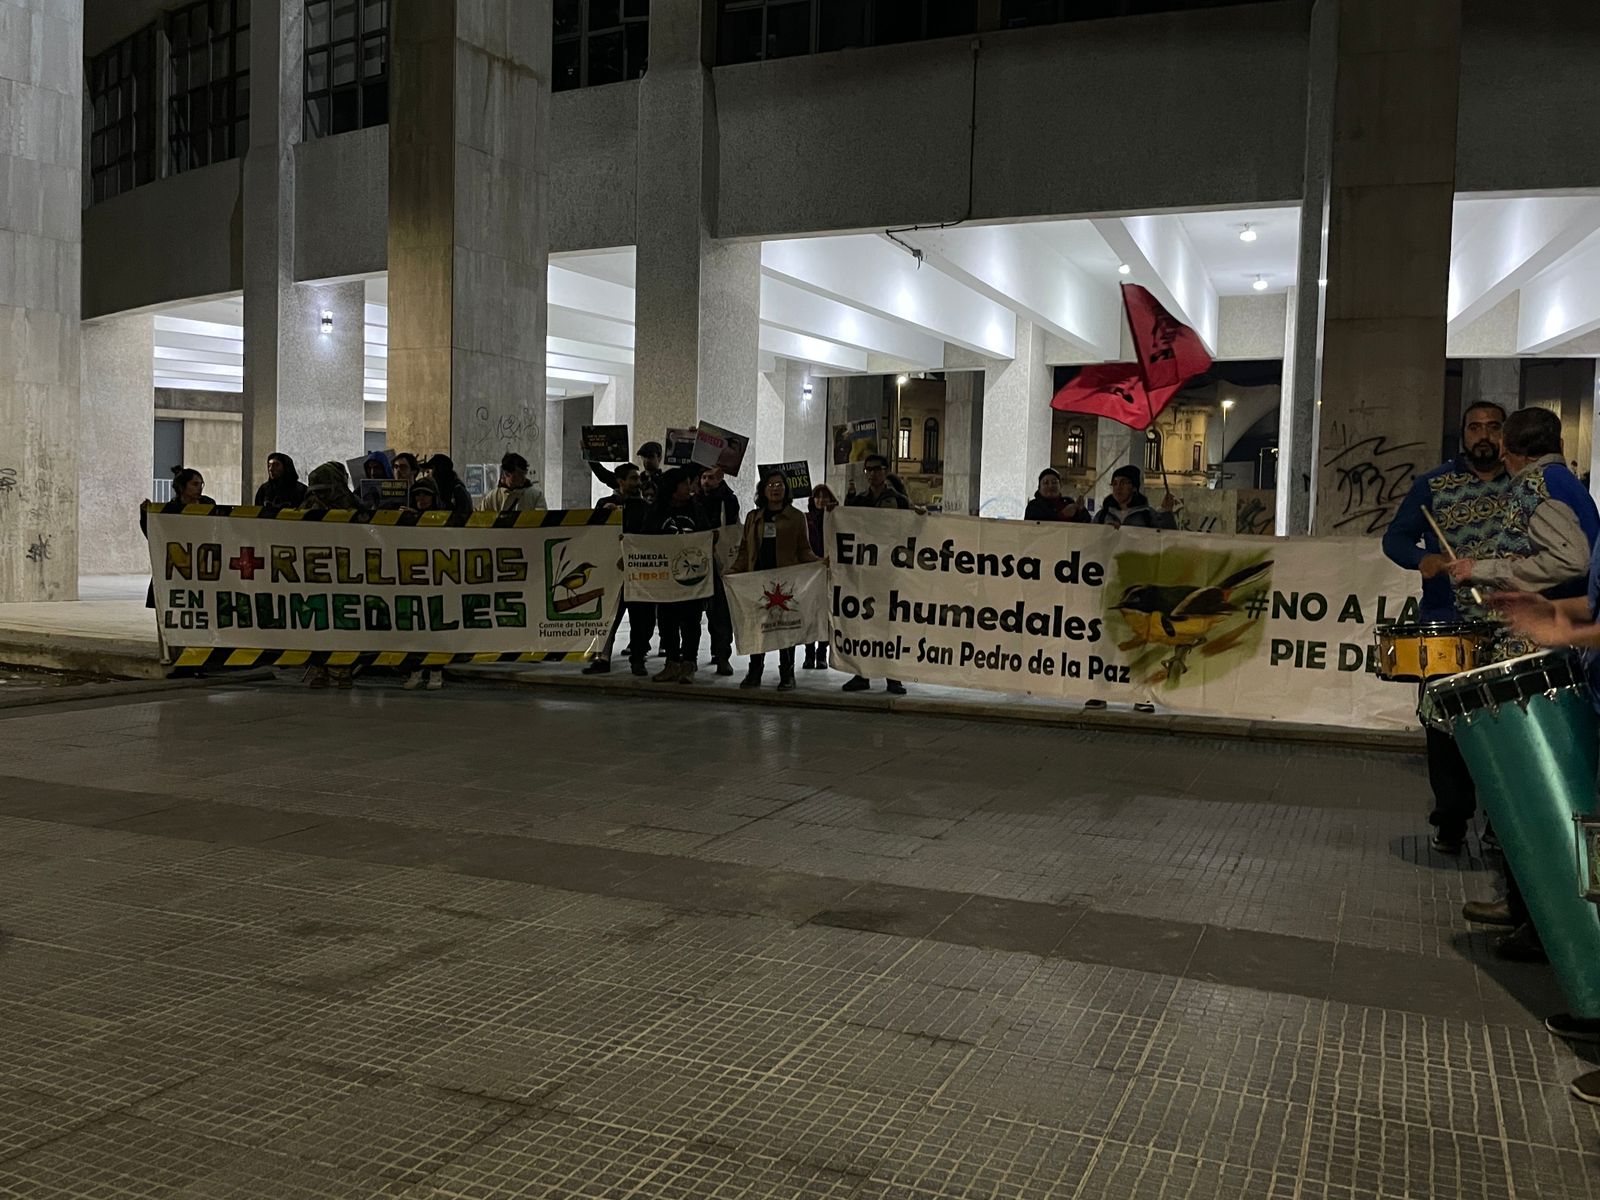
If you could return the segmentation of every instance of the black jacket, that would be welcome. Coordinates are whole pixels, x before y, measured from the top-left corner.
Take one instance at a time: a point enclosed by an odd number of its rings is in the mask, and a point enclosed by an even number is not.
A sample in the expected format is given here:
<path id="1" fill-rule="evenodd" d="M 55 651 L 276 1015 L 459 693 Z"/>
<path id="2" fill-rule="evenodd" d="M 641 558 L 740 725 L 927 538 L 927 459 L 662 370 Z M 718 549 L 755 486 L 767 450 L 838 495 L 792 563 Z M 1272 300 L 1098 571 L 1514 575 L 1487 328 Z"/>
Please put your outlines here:
<path id="1" fill-rule="evenodd" d="M 1044 497 L 1036 492 L 1035 496 L 1029 501 L 1023 519 L 1034 521 L 1048 521 L 1080 523 L 1089 523 L 1091 519 L 1080 503 L 1071 517 L 1062 515 L 1067 505 L 1071 502 L 1070 498 L 1063 496 L 1053 500 Z"/>
<path id="2" fill-rule="evenodd" d="M 686 534 L 707 531 L 712 528 L 701 505 L 692 499 L 681 507 L 674 507 L 669 504 L 657 504 L 651 508 L 646 523 L 645 532 L 652 534 Z"/>
<path id="3" fill-rule="evenodd" d="M 308 489 L 300 479 L 292 458 L 282 454 L 276 454 L 283 464 L 283 473 L 277 480 L 268 479 L 259 486 L 255 494 L 254 502 L 257 507 L 297 508 L 304 502 Z"/>
<path id="4" fill-rule="evenodd" d="M 621 509 L 623 516 L 622 528 L 624 533 L 633 534 L 645 533 L 650 515 L 650 506 L 642 497 L 623 498 L 614 494 L 597 502 L 595 507 L 597 512 L 609 512 L 616 509 Z"/>
<path id="5" fill-rule="evenodd" d="M 741 520 L 739 501 L 725 480 L 715 491 L 700 493 L 699 500 L 705 511 L 709 527 L 714 528 L 740 524 Z"/>
<path id="6" fill-rule="evenodd" d="M 848 507 L 871 507 L 910 510 L 911 506 L 907 496 L 893 487 L 886 485 L 884 492 L 880 497 L 874 499 L 869 491 L 861 491 L 848 496 L 843 503 Z"/>

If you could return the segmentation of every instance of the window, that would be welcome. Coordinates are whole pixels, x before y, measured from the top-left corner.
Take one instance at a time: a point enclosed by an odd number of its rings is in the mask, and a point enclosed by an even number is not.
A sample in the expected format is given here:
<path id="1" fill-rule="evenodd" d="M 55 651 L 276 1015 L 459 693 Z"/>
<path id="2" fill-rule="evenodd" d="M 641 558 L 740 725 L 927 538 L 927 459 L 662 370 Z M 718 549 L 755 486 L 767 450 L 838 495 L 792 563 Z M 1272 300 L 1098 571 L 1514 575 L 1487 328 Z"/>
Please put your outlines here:
<path id="1" fill-rule="evenodd" d="M 389 80 L 389 0 L 306 0 L 304 18 L 304 137 L 310 140 L 388 123 Z"/>
<path id="2" fill-rule="evenodd" d="M 161 173 L 158 152 L 159 103 L 155 94 L 155 26 L 151 25 L 94 58 L 89 64 L 88 85 L 90 104 L 90 158 L 91 202 L 98 202 L 154 180 Z"/>
<path id="3" fill-rule="evenodd" d="M 1147 439 L 1145 443 L 1145 459 L 1144 470 L 1148 473 L 1154 473 L 1163 471 L 1162 443 L 1159 437 Z"/>
<path id="4" fill-rule="evenodd" d="M 1014 28 L 1080 20 L 1090 20 L 1164 12 L 1235 6 L 1260 0 L 1000 0 L 1000 28 Z"/>
<path id="5" fill-rule="evenodd" d="M 930 416 L 925 420 L 923 428 L 923 461 L 930 464 L 936 462 L 940 456 L 940 429 L 938 420 Z"/>
<path id="6" fill-rule="evenodd" d="M 1191 469 L 1196 472 L 1202 471 L 1204 466 L 1203 459 L 1203 446 L 1201 442 L 1196 441 L 1192 447 L 1192 465 Z"/>
<path id="7" fill-rule="evenodd" d="M 170 83 L 168 93 L 168 139 L 172 173 L 234 158 L 247 147 L 249 110 L 250 0 L 203 0 L 170 13 L 167 18 Z"/>
<path id="8" fill-rule="evenodd" d="M 1086 460 L 1086 441 L 1084 427 L 1074 423 L 1068 429 L 1065 448 L 1065 465 L 1069 468 L 1083 468 Z"/>
<path id="9" fill-rule="evenodd" d="M 897 442 L 896 457 L 901 460 L 909 460 L 911 456 L 911 438 L 912 422 L 910 418 L 901 418 L 897 434 Z"/>
<path id="10" fill-rule="evenodd" d="M 647 68 L 649 0 L 555 0 L 552 87 L 555 91 L 620 82 L 639 78 Z"/>
<path id="11" fill-rule="evenodd" d="M 719 0 L 718 63 L 732 64 L 864 46 L 881 45 L 971 33 L 977 29 L 978 0 Z"/>

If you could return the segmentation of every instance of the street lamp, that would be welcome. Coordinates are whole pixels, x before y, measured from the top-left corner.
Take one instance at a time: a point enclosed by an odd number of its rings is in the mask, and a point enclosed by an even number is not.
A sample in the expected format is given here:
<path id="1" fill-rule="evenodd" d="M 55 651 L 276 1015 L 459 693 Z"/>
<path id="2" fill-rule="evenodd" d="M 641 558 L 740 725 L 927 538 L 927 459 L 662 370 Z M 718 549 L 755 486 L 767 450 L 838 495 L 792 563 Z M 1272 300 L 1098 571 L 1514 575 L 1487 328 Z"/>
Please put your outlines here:
<path id="1" fill-rule="evenodd" d="M 1227 476 L 1226 463 L 1228 451 L 1227 440 L 1227 421 L 1228 413 L 1236 402 L 1233 398 L 1223 398 L 1220 405 L 1222 413 L 1222 443 L 1219 461 L 1221 469 L 1221 483 L 1225 484 Z"/>

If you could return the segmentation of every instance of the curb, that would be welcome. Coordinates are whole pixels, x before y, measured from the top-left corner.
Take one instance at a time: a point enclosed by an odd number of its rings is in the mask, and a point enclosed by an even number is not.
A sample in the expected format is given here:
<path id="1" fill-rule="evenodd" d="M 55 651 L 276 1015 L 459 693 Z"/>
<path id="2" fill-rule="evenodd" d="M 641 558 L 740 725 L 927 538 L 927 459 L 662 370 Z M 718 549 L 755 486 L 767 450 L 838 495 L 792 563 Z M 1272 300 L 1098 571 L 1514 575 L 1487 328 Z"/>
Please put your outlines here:
<path id="1" fill-rule="evenodd" d="M 1419 755 L 1426 750 L 1422 731 L 1375 731 L 1174 714 L 1144 714 L 1106 710 L 1091 712 L 1031 703 L 1020 697 L 990 701 L 933 699 L 914 696 L 888 698 L 881 692 L 859 697 L 838 692 L 794 691 L 779 694 L 771 688 L 744 690 L 727 687 L 661 687 L 627 674 L 621 677 L 546 674 L 529 670 L 471 666 L 446 669 L 447 677 L 504 688 L 594 693 L 652 699 L 735 703 L 781 707 L 886 713 L 908 716 L 1044 725 L 1077 730 L 1154 735 L 1188 735 L 1230 740 L 1341 747 L 1372 752 Z"/>
<path id="2" fill-rule="evenodd" d="M 120 679 L 153 681 L 167 678 L 168 668 L 160 662 L 158 649 L 153 645 L 146 647 L 133 642 L 46 634 L 23 635 L 11 630 L 0 630 L 0 666 L 115 677 Z"/>
<path id="3" fill-rule="evenodd" d="M 66 703 L 107 700 L 147 694 L 190 690 L 243 682 L 260 682 L 273 679 L 275 672 L 263 669 L 200 677 L 166 678 L 155 680 L 134 680 L 44 688 L 27 694 L 8 696 L 0 693 L 0 712 Z"/>

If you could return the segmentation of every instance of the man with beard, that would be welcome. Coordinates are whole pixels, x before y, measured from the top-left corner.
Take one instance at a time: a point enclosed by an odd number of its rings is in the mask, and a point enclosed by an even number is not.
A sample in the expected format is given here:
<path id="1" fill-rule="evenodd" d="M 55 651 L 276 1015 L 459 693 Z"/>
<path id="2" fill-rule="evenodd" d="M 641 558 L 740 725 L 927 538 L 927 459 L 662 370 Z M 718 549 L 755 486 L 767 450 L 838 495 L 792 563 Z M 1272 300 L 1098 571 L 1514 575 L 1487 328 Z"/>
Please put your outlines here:
<path id="1" fill-rule="evenodd" d="M 1502 558 L 1512 479 L 1502 463 L 1505 412 L 1499 405 L 1480 402 L 1462 414 L 1462 455 L 1416 478 L 1384 536 L 1383 549 L 1387 557 L 1402 568 L 1419 571 L 1423 581 L 1419 622 L 1438 623 L 1490 619 L 1487 610 L 1473 598 L 1470 586 L 1454 586 L 1446 557 L 1423 512 L 1430 511 L 1457 556 L 1479 560 Z M 1468 823 L 1476 810 L 1476 790 L 1458 747 L 1448 734 L 1426 727 L 1429 779 L 1436 802 L 1428 820 L 1434 828 L 1432 848 L 1449 856 L 1461 853 Z"/>

